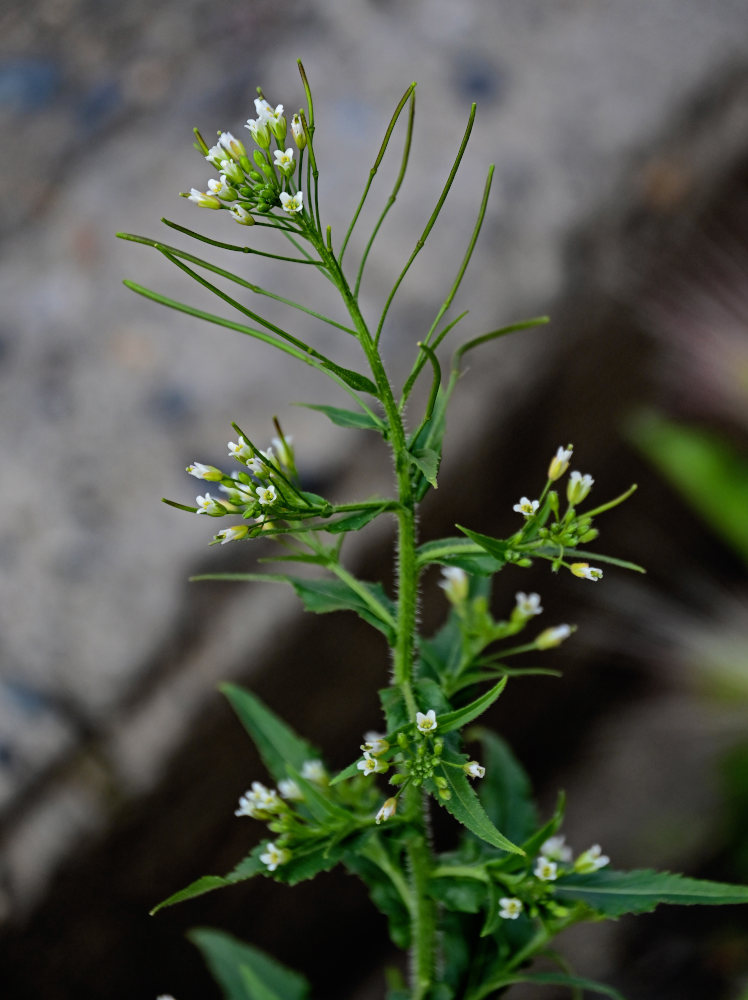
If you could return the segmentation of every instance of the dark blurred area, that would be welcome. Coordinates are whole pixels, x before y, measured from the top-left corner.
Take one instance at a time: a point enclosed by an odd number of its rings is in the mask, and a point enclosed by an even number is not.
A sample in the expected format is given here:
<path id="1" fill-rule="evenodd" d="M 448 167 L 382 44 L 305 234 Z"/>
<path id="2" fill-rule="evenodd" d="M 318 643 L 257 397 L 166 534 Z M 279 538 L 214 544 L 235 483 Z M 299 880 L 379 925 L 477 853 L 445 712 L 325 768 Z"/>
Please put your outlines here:
<path id="1" fill-rule="evenodd" d="M 558 445 L 574 442 L 574 467 L 593 474 L 600 502 L 638 483 L 634 498 L 602 519 L 601 551 L 645 565 L 645 578 L 610 568 L 597 586 L 538 567 L 499 575 L 494 596 L 497 613 L 512 606 L 516 589 L 541 593 L 548 623 L 577 622 L 580 631 L 552 656 L 565 677 L 517 680 L 488 720 L 512 742 L 548 813 L 561 786 L 568 792 L 567 837 L 579 849 L 599 840 L 618 868 L 660 867 L 723 881 L 748 881 L 748 13 L 741 2 L 526 0 L 269 2 L 34 0 L 0 10 L 1 215 L 0 432 L 5 463 L 0 485 L 0 971 L 3 995 L 16 1000 L 121 1000 L 169 993 L 182 1000 L 219 996 L 184 932 L 195 925 L 228 929 L 305 972 L 325 1000 L 381 998 L 389 950 L 385 925 L 356 881 L 337 870 L 291 890 L 260 879 L 148 917 L 150 906 L 200 875 L 229 871 L 261 834 L 232 814 L 238 797 L 261 773 L 259 760 L 215 688 L 224 678 L 246 683 L 322 750 L 332 769 L 347 764 L 376 717 L 376 692 L 388 675 L 387 649 L 358 619 L 304 617 L 292 598 L 254 586 L 185 583 L 195 572 L 253 569 L 256 552 L 242 545 L 208 549 L 205 524 L 157 504 L 161 494 L 191 503 L 183 466 L 192 459 L 220 463 L 232 419 L 269 437 L 274 413 L 293 436 L 307 488 L 353 499 L 389 489 L 386 459 L 372 442 L 333 431 L 286 404 L 290 399 L 326 400 L 324 386 L 253 345 L 135 298 L 119 284 L 124 276 L 200 305 L 199 295 L 145 249 L 113 240 L 115 230 L 160 233 L 163 214 L 225 240 L 229 229 L 175 197 L 210 174 L 191 147 L 191 127 L 242 129 L 257 85 L 292 109 L 301 101 L 294 60 L 303 57 L 316 95 L 325 211 L 340 234 L 356 202 L 393 107 L 411 79 L 420 81 L 412 170 L 368 272 L 363 304 L 372 313 L 412 249 L 452 160 L 471 100 L 479 103 L 478 126 L 449 202 L 384 331 L 391 371 L 407 371 L 415 342 L 429 326 L 469 236 L 488 162 L 497 163 L 491 208 L 457 309 L 471 308 L 469 336 L 547 310 L 554 323 L 483 350 L 457 390 L 440 485 L 422 506 L 422 537 L 450 534 L 456 521 L 495 536 L 514 530 L 513 502 L 539 484 Z M 747 1000 L 748 911 L 729 908 L 675 909 L 574 930 L 561 945 L 581 974 L 610 982 L 631 1000 Z M 376 529 L 362 533 L 350 553 L 362 577 L 390 579 L 389 539 Z M 436 628 L 445 610 L 435 575 L 424 580 L 423 627 Z M 280 291 L 275 270 L 257 265 L 250 279 Z M 311 339 L 332 334 L 298 326 Z"/>

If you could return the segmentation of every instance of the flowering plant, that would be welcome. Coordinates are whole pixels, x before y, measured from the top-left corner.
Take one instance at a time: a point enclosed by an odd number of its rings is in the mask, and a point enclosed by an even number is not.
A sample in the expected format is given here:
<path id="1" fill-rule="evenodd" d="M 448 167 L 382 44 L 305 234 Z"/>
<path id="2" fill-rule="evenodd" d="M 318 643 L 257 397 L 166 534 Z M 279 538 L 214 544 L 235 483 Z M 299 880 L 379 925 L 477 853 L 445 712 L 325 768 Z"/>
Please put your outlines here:
<path id="1" fill-rule="evenodd" d="M 133 290 L 173 309 L 239 331 L 315 368 L 349 396 L 354 407 L 310 406 L 340 427 L 376 433 L 389 446 L 396 483 L 394 495 L 335 503 L 306 489 L 291 440 L 278 425 L 271 447 L 262 448 L 237 424 L 228 451 L 232 472 L 195 461 L 186 472 L 219 491 L 196 496 L 195 505 L 166 501 L 185 511 L 230 521 L 212 539 L 223 544 L 269 537 L 279 543 L 277 561 L 317 568 L 316 578 L 283 572 L 230 574 L 232 579 L 287 583 L 310 612 L 352 611 L 385 637 L 392 653 L 390 684 L 381 691 L 381 731 L 368 732 L 342 772 L 332 775 L 319 752 L 250 692 L 229 684 L 222 689 L 257 747 L 275 788 L 256 780 L 240 799 L 235 815 L 265 824 L 269 835 L 225 876 L 204 876 L 158 905 L 156 910 L 260 875 L 291 886 L 341 864 L 367 884 L 375 905 L 386 915 L 393 943 L 410 953 L 409 981 L 392 972 L 387 1000 L 482 1000 L 500 995 L 515 983 L 558 984 L 620 998 L 617 990 L 579 977 L 548 949 L 553 937 L 573 924 L 651 910 L 659 903 L 735 903 L 748 901 L 748 889 L 647 870 L 616 871 L 597 843 L 575 855 L 560 832 L 563 820 L 563 796 L 552 816 L 541 821 L 531 797 L 529 780 L 503 740 L 475 723 L 518 674 L 554 672 L 515 664 L 515 658 L 556 648 L 574 632 L 569 624 L 534 627 L 543 610 L 539 594 L 517 591 L 514 605 L 496 619 L 490 601 L 492 576 L 543 561 L 594 583 L 604 572 L 588 560 L 630 570 L 640 567 L 585 548 L 597 538 L 596 520 L 632 493 L 589 507 L 593 477 L 570 468 L 573 445 L 559 446 L 535 499 L 523 495 L 514 506 L 518 526 L 507 538 L 495 538 L 459 524 L 456 535 L 422 541 L 417 534 L 417 506 L 438 481 L 447 409 L 467 354 L 509 333 L 547 322 L 545 316 L 505 326 L 461 342 L 446 373 L 436 352 L 464 316 L 446 321 L 481 230 L 492 178 L 490 167 L 472 235 L 452 285 L 423 339 L 416 344 L 411 371 L 399 389 L 389 380 L 379 348 L 392 300 L 441 211 L 468 142 L 476 110 L 472 107 L 462 141 L 434 210 L 372 327 L 361 312 L 359 288 L 372 245 L 399 191 L 408 165 L 414 118 L 415 84 L 407 88 L 396 108 L 348 229 L 338 247 L 320 212 L 313 98 L 300 62 L 306 105 L 287 124 L 282 105 L 273 107 L 259 91 L 255 118 L 246 122 L 254 150 L 226 131 L 211 148 L 195 129 L 197 148 L 220 176 L 186 195 L 197 206 L 225 212 L 231 225 L 268 227 L 293 247 L 292 257 L 212 239 L 168 221 L 167 226 L 213 247 L 263 256 L 318 270 L 340 295 L 351 324 L 346 326 L 291 299 L 267 292 L 235 273 L 161 241 L 127 234 L 122 237 L 151 246 L 242 316 L 242 322 L 193 308 L 126 281 Z M 210 931 L 195 935 L 229 997 L 253 1000 L 302 1000 L 311 990 L 303 976 L 279 966 L 253 947 Z M 364 370 L 345 368 L 300 338 L 259 315 L 202 275 L 204 271 L 323 321 L 359 342 Z M 342 557 L 344 538 L 382 516 L 395 522 L 396 596 L 351 572 Z M 344 255 L 381 160 L 403 111 L 407 121 L 400 171 L 354 272 L 343 267 Z M 424 575 L 431 566 L 440 566 L 448 614 L 435 635 L 420 635 L 416 609 Z M 456 847 L 444 852 L 433 847 L 430 826 L 432 808 L 446 810 L 460 827 Z M 406 425 L 405 407 L 421 374 L 430 374 L 430 392 L 414 427 Z M 543 955 L 560 964 L 552 971 L 538 971 L 532 962 Z M 466 751 L 466 741 L 481 745 L 477 760 Z"/>

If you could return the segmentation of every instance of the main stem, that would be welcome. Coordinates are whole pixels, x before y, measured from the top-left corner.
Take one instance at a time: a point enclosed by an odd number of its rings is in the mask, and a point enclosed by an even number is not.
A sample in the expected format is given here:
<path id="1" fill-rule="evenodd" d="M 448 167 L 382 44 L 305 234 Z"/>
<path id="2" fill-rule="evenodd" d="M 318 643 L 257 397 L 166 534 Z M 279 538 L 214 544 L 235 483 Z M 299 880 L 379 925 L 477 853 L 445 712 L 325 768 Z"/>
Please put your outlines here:
<path id="1" fill-rule="evenodd" d="M 412 687 L 415 643 L 418 579 L 416 556 L 416 503 L 411 480 L 411 466 L 404 425 L 376 344 L 360 311 L 356 297 L 351 291 L 335 256 L 315 232 L 310 237 L 341 293 L 367 359 L 387 420 L 399 501 L 396 513 L 398 524 L 397 547 L 397 618 L 396 639 L 393 651 L 393 681 L 402 693 L 409 718 L 414 720 L 418 709 Z M 436 926 L 434 906 L 428 895 L 428 881 L 432 865 L 425 815 L 426 805 L 417 789 L 409 787 L 406 791 L 407 807 L 416 817 L 421 816 L 421 836 L 412 840 L 407 849 L 410 874 L 412 943 L 411 948 L 412 1000 L 423 1000 L 433 982 Z"/>

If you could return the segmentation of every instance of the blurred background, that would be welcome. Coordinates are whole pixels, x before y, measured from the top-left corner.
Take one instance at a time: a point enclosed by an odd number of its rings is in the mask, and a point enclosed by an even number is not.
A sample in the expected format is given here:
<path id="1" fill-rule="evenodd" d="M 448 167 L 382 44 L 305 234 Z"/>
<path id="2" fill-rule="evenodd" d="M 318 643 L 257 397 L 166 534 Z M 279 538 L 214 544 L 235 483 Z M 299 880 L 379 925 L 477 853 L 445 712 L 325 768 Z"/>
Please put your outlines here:
<path id="1" fill-rule="evenodd" d="M 489 163 L 497 164 L 492 198 L 478 249 L 454 312 L 470 307 L 460 338 L 548 311 L 554 323 L 477 352 L 456 396 L 439 490 L 423 504 L 423 534 L 449 533 L 455 520 L 496 536 L 514 530 L 518 495 L 535 495 L 556 446 L 574 441 L 574 467 L 593 474 L 601 501 L 638 482 L 636 498 L 604 519 L 601 551 L 646 564 L 646 578 L 609 570 L 599 587 L 539 568 L 497 579 L 496 612 L 512 607 L 515 589 L 540 591 L 548 624 L 575 621 L 581 629 L 554 657 L 565 678 L 518 681 L 497 705 L 490 721 L 513 742 L 548 810 L 560 786 L 568 793 L 567 837 L 579 850 L 599 840 L 618 868 L 657 866 L 720 880 L 748 881 L 748 113 L 748 11 L 743 0 L 316 0 L 129 0 L 6 0 L 0 11 L 0 208 L 0 442 L 0 983 L 9 998 L 218 997 L 184 930 L 206 924 L 234 931 L 306 972 L 325 999 L 377 1000 L 389 951 L 385 928 L 358 884 L 337 871 L 290 891 L 260 879 L 149 918 L 148 907 L 199 875 L 233 868 L 260 833 L 232 816 L 236 801 L 261 767 L 215 687 L 223 679 L 245 681 L 323 750 L 333 768 L 348 763 L 364 730 L 376 726 L 375 691 L 386 681 L 386 649 L 358 620 L 304 618 L 291 594 L 251 585 L 187 584 L 196 571 L 253 569 L 259 546 L 207 547 L 213 525 L 159 504 L 161 495 L 191 504 L 197 485 L 182 471 L 190 460 L 222 463 L 234 419 L 260 441 L 271 438 L 274 414 L 293 438 L 306 487 L 351 499 L 389 489 L 386 455 L 364 436 L 344 433 L 288 403 L 329 401 L 328 383 L 257 344 L 141 300 L 121 285 L 123 276 L 207 309 L 205 298 L 152 250 L 114 239 L 120 229 L 188 244 L 158 222 L 162 215 L 222 240 L 237 240 L 235 224 L 176 197 L 211 176 L 192 146 L 191 129 L 243 131 L 258 86 L 291 112 L 303 102 L 295 61 L 302 56 L 315 94 L 323 212 L 340 238 L 395 105 L 411 80 L 418 80 L 415 144 L 408 178 L 367 270 L 362 303 L 372 314 L 410 253 L 448 173 L 472 100 L 479 104 L 473 139 L 446 208 L 395 303 L 383 337 L 392 374 L 406 373 L 467 243 Z M 630 1000 L 743 1000 L 748 994 L 748 912 L 674 909 L 573 932 L 563 946 L 582 973 L 614 983 Z M 255 283 L 322 305 L 326 289 L 256 258 L 237 265 Z M 365 576 L 389 574 L 389 539 L 375 528 L 350 547 L 355 566 Z M 397 170 L 402 133 L 396 135 L 349 254 L 359 251 Z M 293 330 L 345 363 L 349 347 L 306 319 Z M 426 578 L 423 618 L 435 628 L 445 608 L 434 576 Z"/>

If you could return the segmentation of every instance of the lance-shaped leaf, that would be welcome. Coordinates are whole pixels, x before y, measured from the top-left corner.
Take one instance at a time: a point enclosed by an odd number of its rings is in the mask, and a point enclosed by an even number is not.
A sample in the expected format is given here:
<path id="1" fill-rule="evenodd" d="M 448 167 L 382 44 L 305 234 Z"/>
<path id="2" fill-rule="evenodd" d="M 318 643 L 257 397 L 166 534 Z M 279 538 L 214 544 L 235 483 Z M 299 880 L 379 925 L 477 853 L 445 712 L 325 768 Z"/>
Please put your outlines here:
<path id="1" fill-rule="evenodd" d="M 338 534 L 358 530 L 366 525 L 375 519 L 387 509 L 387 503 L 383 502 L 382 506 L 369 508 L 365 510 L 331 521 L 324 525 L 324 530 L 329 533 L 334 534 Z"/>
<path id="2" fill-rule="evenodd" d="M 512 842 L 499 831 L 491 821 L 463 771 L 454 767 L 443 766 L 435 768 L 435 773 L 446 780 L 447 787 L 451 795 L 448 799 L 443 799 L 438 795 L 435 784 L 431 780 L 428 784 L 437 801 L 442 805 L 461 823 L 476 836 L 493 846 L 514 854 L 524 854 L 523 850 Z"/>
<path id="3" fill-rule="evenodd" d="M 149 913 L 153 915 L 162 909 L 200 896 L 219 888 L 227 887 L 249 879 L 260 872 L 266 870 L 265 865 L 258 859 L 264 848 L 260 845 L 255 848 L 233 871 L 226 876 L 216 876 L 210 875 L 199 878 L 183 889 L 176 892 L 154 907 Z"/>
<path id="4" fill-rule="evenodd" d="M 358 412 L 346 409 L 323 405 L 304 403 L 297 403 L 296 405 L 323 413 L 335 424 L 344 428 L 371 429 L 385 435 L 387 428 L 383 421 L 369 412 Z"/>
<path id="5" fill-rule="evenodd" d="M 320 366 L 333 372 L 345 383 L 350 387 L 357 391 L 363 391 L 377 397 L 377 390 L 376 386 L 367 376 L 349 369 L 339 366 L 331 361 L 325 359 Z"/>
<path id="6" fill-rule="evenodd" d="M 526 983 L 537 985 L 557 985 L 571 987 L 577 990 L 587 990 L 608 997 L 612 1000 L 625 1000 L 622 994 L 613 988 L 590 979 L 561 973 L 549 972 L 543 973 L 524 973 L 501 975 L 484 982 L 474 991 L 468 993 L 465 1000 L 479 1000 L 492 994 L 499 989 L 512 985 Z"/>
<path id="7" fill-rule="evenodd" d="M 474 701 L 463 707 L 438 717 L 438 729 L 441 734 L 460 728 L 476 719 L 496 701 L 506 686 L 507 677 L 502 677 L 494 686 Z"/>
<path id="8" fill-rule="evenodd" d="M 459 567 L 472 574 L 481 575 L 493 575 L 505 565 L 505 557 L 500 559 L 492 555 L 469 538 L 457 537 L 448 537 L 427 542 L 417 549 L 417 562 L 420 570 L 433 563 Z"/>
<path id="9" fill-rule="evenodd" d="M 554 883 L 555 894 L 562 899 L 582 902 L 608 917 L 616 917 L 628 913 L 652 912 L 658 904 L 693 905 L 719 905 L 748 903 L 748 887 L 696 879 L 670 873 L 650 870 L 619 871 L 603 869 L 597 872 L 564 876 Z"/>
<path id="10" fill-rule="evenodd" d="M 198 928 L 188 932 L 188 938 L 200 951 L 213 976 L 222 988 L 225 1000 L 308 1000 L 310 989 L 309 984 L 301 974 L 286 968 L 257 948 L 239 941 L 226 933 L 209 929 Z"/>
<path id="11" fill-rule="evenodd" d="M 288 778 L 287 764 L 298 771 L 302 769 L 304 762 L 319 756 L 316 750 L 305 740 L 300 737 L 281 719 L 251 692 L 231 684 L 223 684 L 219 688 L 229 701 L 240 720 L 252 739 L 266 767 L 276 782 Z"/>
<path id="12" fill-rule="evenodd" d="M 522 844 L 538 826 L 537 810 L 532 798 L 532 787 L 527 774 L 512 753 L 507 743 L 495 734 L 482 727 L 475 727 L 464 734 L 467 740 L 479 739 L 482 745 L 481 762 L 486 769 L 486 774 L 478 786 L 478 795 L 489 817 L 496 826 L 504 831 L 509 838 Z"/>
<path id="13" fill-rule="evenodd" d="M 436 450 L 426 447 L 421 447 L 407 453 L 411 462 L 419 471 L 431 487 L 437 488 L 437 475 L 441 459 L 441 455 Z"/>
<path id="14" fill-rule="evenodd" d="M 506 552 L 509 546 L 506 540 L 498 539 L 471 530 L 460 525 L 455 526 L 466 535 L 470 539 L 496 559 L 502 562 L 502 564 L 506 562 Z"/>

